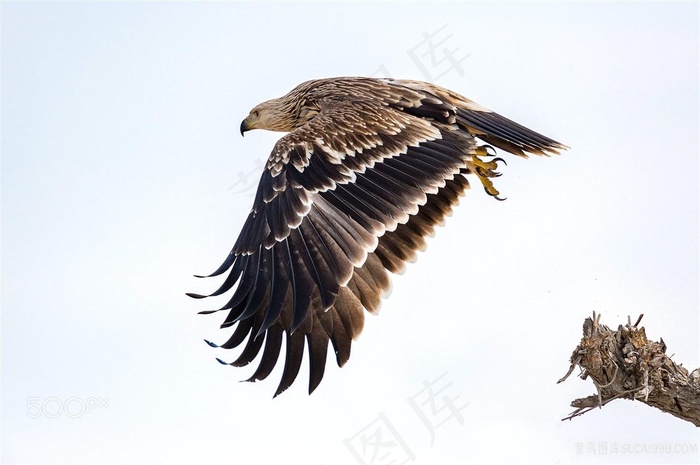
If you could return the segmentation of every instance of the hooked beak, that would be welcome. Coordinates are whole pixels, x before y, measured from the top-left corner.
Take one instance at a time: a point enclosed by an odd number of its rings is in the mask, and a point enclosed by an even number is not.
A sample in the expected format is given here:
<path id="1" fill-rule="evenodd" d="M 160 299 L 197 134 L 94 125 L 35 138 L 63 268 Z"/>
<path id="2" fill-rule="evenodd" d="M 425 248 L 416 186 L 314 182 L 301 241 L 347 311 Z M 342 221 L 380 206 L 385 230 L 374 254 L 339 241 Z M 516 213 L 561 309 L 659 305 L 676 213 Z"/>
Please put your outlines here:
<path id="1" fill-rule="evenodd" d="M 240 131 L 242 136 L 244 136 L 244 133 L 250 129 L 248 125 L 247 119 L 244 119 L 241 124 L 240 127 Z"/>

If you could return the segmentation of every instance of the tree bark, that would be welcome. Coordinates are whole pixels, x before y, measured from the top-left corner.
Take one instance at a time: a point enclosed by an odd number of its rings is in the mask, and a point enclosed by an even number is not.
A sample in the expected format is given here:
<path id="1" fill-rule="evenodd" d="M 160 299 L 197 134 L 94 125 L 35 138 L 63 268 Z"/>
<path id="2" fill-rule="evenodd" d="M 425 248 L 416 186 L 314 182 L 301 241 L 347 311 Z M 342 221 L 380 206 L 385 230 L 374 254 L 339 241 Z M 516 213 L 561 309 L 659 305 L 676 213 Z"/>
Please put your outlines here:
<path id="1" fill-rule="evenodd" d="M 599 323 L 600 317 L 593 312 L 593 318 L 587 318 L 583 325 L 583 338 L 573 353 L 570 360 L 571 364 L 569 371 L 558 383 L 565 381 L 578 365 L 583 372 L 579 375 L 584 380 L 590 377 L 598 392 L 594 395 L 575 400 L 570 404 L 577 409 L 564 419 L 571 419 L 597 407 L 601 407 L 611 401 L 622 398 L 640 401 L 700 427 L 700 367 L 689 374 L 685 368 L 674 362 L 665 354 L 666 346 L 662 338 L 659 342 L 648 341 L 645 332 L 645 327 L 638 327 L 643 315 L 632 325 L 630 320 L 626 326 L 619 325 L 616 332 Z"/>

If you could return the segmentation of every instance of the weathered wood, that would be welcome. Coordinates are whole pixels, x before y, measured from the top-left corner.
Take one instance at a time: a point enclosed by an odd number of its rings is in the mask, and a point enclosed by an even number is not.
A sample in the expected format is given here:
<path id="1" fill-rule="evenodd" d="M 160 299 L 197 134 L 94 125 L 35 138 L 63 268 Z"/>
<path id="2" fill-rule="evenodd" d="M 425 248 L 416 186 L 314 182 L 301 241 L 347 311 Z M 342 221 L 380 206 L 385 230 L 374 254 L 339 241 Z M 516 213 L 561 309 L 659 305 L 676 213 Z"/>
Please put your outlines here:
<path id="1" fill-rule="evenodd" d="M 666 346 L 662 338 L 657 343 L 647 339 L 644 327 L 638 327 L 643 315 L 633 325 L 630 320 L 625 326 L 620 325 L 615 332 L 600 323 L 600 316 L 594 313 L 592 318 L 587 318 L 583 325 L 583 338 L 573 353 L 570 360 L 571 364 L 569 372 L 557 382 L 564 382 L 578 365 L 582 371 L 580 377 L 584 379 L 591 378 L 598 392 L 598 394 L 575 400 L 570 404 L 577 409 L 564 419 L 571 419 L 597 407 L 601 407 L 611 401 L 620 398 L 640 401 L 700 427 L 700 367 L 691 373 L 665 354 Z"/>

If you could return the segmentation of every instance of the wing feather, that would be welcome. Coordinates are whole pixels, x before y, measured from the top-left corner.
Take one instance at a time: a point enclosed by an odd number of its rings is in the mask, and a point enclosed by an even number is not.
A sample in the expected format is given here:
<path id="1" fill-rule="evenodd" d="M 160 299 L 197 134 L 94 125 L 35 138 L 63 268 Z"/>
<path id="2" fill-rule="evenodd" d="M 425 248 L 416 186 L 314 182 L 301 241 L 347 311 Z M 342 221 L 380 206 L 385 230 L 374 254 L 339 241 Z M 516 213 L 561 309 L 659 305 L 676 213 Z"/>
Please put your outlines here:
<path id="1" fill-rule="evenodd" d="M 358 224 L 359 219 L 353 218 L 347 213 L 337 207 L 327 200 L 334 199 L 343 203 L 334 195 L 328 197 L 318 198 L 314 205 L 325 221 L 319 224 L 329 225 L 326 231 L 330 233 L 337 243 L 343 250 L 353 267 L 354 266 L 360 266 L 366 257 L 366 249 L 371 249 L 377 239 L 364 229 Z"/>
<path id="2" fill-rule="evenodd" d="M 383 230 L 384 226 L 373 207 L 369 206 L 359 199 L 344 185 L 339 185 L 335 190 L 324 193 L 323 197 L 349 220 L 348 223 L 355 223 L 351 228 L 358 232 L 363 230 L 368 232 L 367 240 L 371 240 L 371 237 L 376 236 Z"/>
<path id="3" fill-rule="evenodd" d="M 362 267 L 356 268 L 352 279 L 347 285 L 359 299 L 365 309 L 371 313 L 378 313 L 383 293 L 389 289 L 390 285 L 388 276 L 385 268 L 375 253 L 371 253 Z"/>
<path id="4" fill-rule="evenodd" d="M 264 319 L 256 336 L 258 336 L 269 329 L 277 321 L 281 314 L 287 297 L 290 281 L 287 275 L 285 267 L 283 263 L 284 257 L 282 250 L 284 243 L 277 243 L 270 250 L 270 296 L 267 307 L 264 313 Z"/>
<path id="5" fill-rule="evenodd" d="M 244 348 L 237 359 L 230 363 L 228 363 L 232 366 L 239 367 L 245 366 L 252 362 L 259 352 L 263 345 L 265 337 L 255 337 L 252 331 L 249 336 L 246 344 Z"/>
<path id="6" fill-rule="evenodd" d="M 287 253 L 287 263 L 288 267 L 287 271 L 290 278 L 292 293 L 292 323 L 289 329 L 293 333 L 304 321 L 307 315 L 308 309 L 312 299 L 312 293 L 314 289 L 314 284 L 309 272 L 304 265 L 301 255 L 300 239 L 298 234 L 298 230 L 294 229 L 285 241 Z"/>
<path id="7" fill-rule="evenodd" d="M 274 368 L 279 358 L 282 345 L 284 331 L 282 327 L 276 324 L 265 331 L 265 347 L 263 350 L 263 355 L 258 367 L 251 377 L 246 380 L 248 381 L 256 381 L 266 379 Z"/>
<path id="8" fill-rule="evenodd" d="M 309 352 L 309 369 L 310 373 L 309 386 L 309 394 L 311 394 L 319 385 L 324 375 L 328 350 L 329 335 L 321 320 L 325 320 L 332 317 L 327 312 L 316 314 L 313 328 L 307 336 L 307 344 Z"/>
<path id="9" fill-rule="evenodd" d="M 262 246 L 257 254 L 257 266 L 254 281 L 252 285 L 252 289 L 249 294 L 245 302 L 245 306 L 237 319 L 245 319 L 253 316 L 259 313 L 262 307 L 266 304 L 265 300 L 269 292 L 269 261 L 270 251 L 262 248 Z"/>
<path id="10" fill-rule="evenodd" d="M 351 350 L 352 338 L 342 321 L 339 314 L 341 310 L 337 309 L 334 305 L 328 312 L 331 316 L 333 320 L 333 330 L 330 336 L 330 338 L 336 357 L 336 364 L 341 367 L 349 360 Z M 347 289 L 345 286 L 340 289 Z"/>
<path id="11" fill-rule="evenodd" d="M 231 271 L 221 286 L 217 290 L 210 294 L 206 295 L 191 293 L 187 293 L 188 296 L 195 298 L 202 298 L 220 295 L 231 289 L 238 280 L 242 272 L 245 268 L 246 263 L 244 262 L 249 258 L 246 256 L 234 255 L 232 252 L 222 266 L 222 267 L 228 263 L 228 268 L 232 268 Z M 209 276 L 214 276 L 224 273 L 219 271 L 221 268 L 220 268 Z"/>
<path id="12" fill-rule="evenodd" d="M 285 362 L 281 379 L 274 396 L 275 397 L 285 391 L 295 380 L 299 372 L 301 365 L 304 351 L 305 335 L 300 332 L 286 332 L 286 349 Z"/>
<path id="13" fill-rule="evenodd" d="M 383 209 L 383 213 L 399 223 L 403 223 L 408 221 L 408 215 L 414 210 L 415 206 L 410 200 L 391 191 L 386 184 L 383 186 L 374 179 L 377 174 L 377 170 L 373 170 L 358 178 L 356 185 L 362 188 L 365 193 L 379 203 L 378 207 Z"/>
<path id="14" fill-rule="evenodd" d="M 238 322 L 236 328 L 231 336 L 224 344 L 220 345 L 221 348 L 228 349 L 234 348 L 239 346 L 245 339 L 253 325 L 253 319 L 246 319 Z"/>

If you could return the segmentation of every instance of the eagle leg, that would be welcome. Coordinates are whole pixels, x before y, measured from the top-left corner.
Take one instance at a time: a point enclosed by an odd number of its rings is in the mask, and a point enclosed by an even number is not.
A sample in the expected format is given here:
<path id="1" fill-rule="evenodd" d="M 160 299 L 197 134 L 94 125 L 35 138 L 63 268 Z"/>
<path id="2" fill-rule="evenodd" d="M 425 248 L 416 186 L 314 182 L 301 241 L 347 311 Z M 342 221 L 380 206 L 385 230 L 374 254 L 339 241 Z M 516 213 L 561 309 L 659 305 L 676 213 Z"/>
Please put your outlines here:
<path id="1" fill-rule="evenodd" d="M 495 188 L 491 179 L 492 178 L 501 176 L 502 173 L 497 171 L 499 161 L 500 162 L 507 163 L 501 158 L 494 158 L 489 161 L 484 161 L 478 157 L 493 156 L 488 150 L 489 146 L 480 146 L 475 149 L 475 153 L 472 156 L 472 160 L 466 164 L 469 170 L 478 176 L 487 194 L 499 200 L 506 200 L 499 197 L 499 191 Z"/>

